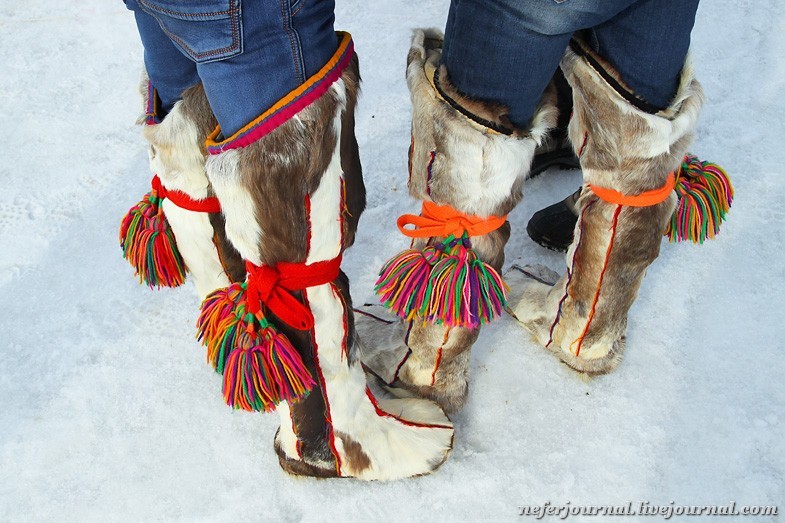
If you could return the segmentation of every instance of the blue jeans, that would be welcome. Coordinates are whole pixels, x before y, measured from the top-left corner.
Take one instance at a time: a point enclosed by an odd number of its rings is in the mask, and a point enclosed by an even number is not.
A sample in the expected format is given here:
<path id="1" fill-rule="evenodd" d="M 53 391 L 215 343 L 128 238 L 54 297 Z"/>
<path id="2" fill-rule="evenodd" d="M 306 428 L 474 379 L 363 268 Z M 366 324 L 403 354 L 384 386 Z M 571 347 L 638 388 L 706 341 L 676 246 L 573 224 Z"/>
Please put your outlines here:
<path id="1" fill-rule="evenodd" d="M 528 128 L 531 118 L 543 92 L 554 73 L 574 32 L 587 29 L 588 46 L 613 67 L 633 94 L 654 108 L 662 109 L 668 106 L 676 92 L 690 41 L 698 0 L 452 0 L 445 32 L 442 62 L 447 68 L 453 83 L 461 92 L 476 99 L 501 103 L 509 109 L 510 121 L 520 128 Z"/>
<path id="2" fill-rule="evenodd" d="M 225 135 L 231 135 L 258 116 L 318 71 L 336 52 L 338 43 L 334 28 L 334 0 L 183 0 L 125 0 L 127 7 L 134 11 L 138 28 L 145 50 L 145 65 L 152 84 L 156 88 L 164 111 L 170 110 L 183 91 L 199 81 L 203 83 L 210 105 Z"/>

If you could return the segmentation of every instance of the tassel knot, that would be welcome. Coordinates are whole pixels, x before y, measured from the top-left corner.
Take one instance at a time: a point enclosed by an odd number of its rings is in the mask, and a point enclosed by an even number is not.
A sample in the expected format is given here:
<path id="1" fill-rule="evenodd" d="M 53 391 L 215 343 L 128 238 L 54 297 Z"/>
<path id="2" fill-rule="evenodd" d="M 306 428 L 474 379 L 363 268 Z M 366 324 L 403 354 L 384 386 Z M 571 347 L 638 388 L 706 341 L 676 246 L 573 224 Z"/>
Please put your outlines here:
<path id="1" fill-rule="evenodd" d="M 310 330 L 313 326 L 313 316 L 309 308 L 292 295 L 292 292 L 301 291 L 307 288 L 331 282 L 337 278 L 340 271 L 341 255 L 331 260 L 310 264 L 281 262 L 273 266 L 264 265 L 258 266 L 246 261 L 247 278 L 246 301 L 249 313 L 258 314 L 262 303 L 283 322 L 297 330 Z"/>
<path id="2" fill-rule="evenodd" d="M 432 322 L 471 328 L 475 328 L 498 317 L 506 304 L 505 287 L 497 271 L 483 262 L 472 248 L 469 236 L 487 234 L 501 227 L 506 222 L 506 217 L 482 217 L 467 215 L 447 206 L 440 206 L 425 200 L 420 216 L 404 215 L 399 218 L 398 227 L 404 235 L 414 238 L 446 236 L 443 241 L 422 250 L 409 249 L 398 254 L 383 266 L 375 288 L 384 304 L 403 319 L 410 320 L 418 316 Z M 416 229 L 407 229 L 407 225 L 414 225 Z"/>
<path id="3" fill-rule="evenodd" d="M 204 301 L 197 325 L 198 337 L 207 347 L 207 361 L 223 378 L 223 395 L 227 404 L 237 409 L 252 411 L 271 411 L 282 401 L 294 402 L 303 399 L 316 384 L 302 357 L 286 336 L 269 321 L 262 309 L 262 304 L 279 319 L 291 327 L 300 330 L 312 329 L 314 321 L 311 310 L 291 293 L 334 281 L 339 276 L 341 255 L 335 259 L 311 264 L 282 262 L 272 266 L 258 266 L 246 261 L 247 277 L 246 282 L 233 284 L 210 294 Z"/>

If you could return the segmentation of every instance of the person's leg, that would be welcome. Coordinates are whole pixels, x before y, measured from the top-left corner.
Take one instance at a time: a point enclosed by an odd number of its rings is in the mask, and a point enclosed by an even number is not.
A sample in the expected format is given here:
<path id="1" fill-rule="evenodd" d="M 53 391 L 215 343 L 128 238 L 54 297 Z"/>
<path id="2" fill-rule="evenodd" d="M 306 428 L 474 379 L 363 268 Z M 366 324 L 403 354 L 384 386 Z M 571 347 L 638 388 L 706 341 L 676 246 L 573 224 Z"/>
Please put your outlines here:
<path id="1" fill-rule="evenodd" d="M 578 0 L 562 3 L 546 1 L 524 3 L 508 0 L 452 0 L 443 49 L 437 34 L 423 34 L 424 43 L 413 45 L 411 53 L 429 54 L 429 60 L 414 60 L 410 53 L 408 76 L 414 110 L 410 156 L 410 193 L 419 200 L 435 203 L 476 219 L 507 215 L 521 199 L 523 180 L 528 176 L 536 146 L 540 146 L 555 123 L 552 93 L 543 97 L 573 32 L 608 19 L 631 2 L 603 2 L 599 0 Z M 399 254 L 384 266 L 377 286 L 384 302 L 408 323 L 395 373 L 382 368 L 392 360 L 384 353 L 369 355 L 369 365 L 381 376 L 392 377 L 420 394 L 436 399 L 447 411 L 456 411 L 465 403 L 468 387 L 469 350 L 477 338 L 480 324 L 494 318 L 497 295 L 494 270 L 501 270 L 510 225 L 506 224 L 494 230 L 469 234 L 462 247 L 471 246 L 466 253 L 443 233 L 415 239 L 412 250 Z M 382 324 L 361 318 L 362 329 L 378 330 Z M 438 68 L 430 75 L 432 55 L 437 56 Z M 435 304 L 441 294 L 449 306 Z M 427 81 L 434 87 L 435 95 L 426 88 Z M 453 271 L 443 270 L 452 262 Z M 429 122 L 443 122 L 434 128 Z"/>
<path id="2" fill-rule="evenodd" d="M 151 122 L 159 121 L 165 117 L 177 101 L 181 99 L 183 91 L 197 84 L 199 80 L 195 63 L 180 51 L 163 30 L 156 19 L 141 8 L 136 0 L 126 0 L 126 6 L 134 12 L 138 31 L 144 48 L 145 69 L 151 85 L 155 90 L 157 96 L 153 95 L 149 97 L 150 107 L 148 112 Z"/>
<path id="3" fill-rule="evenodd" d="M 141 281 L 153 287 L 175 286 L 183 284 L 187 270 L 201 299 L 212 291 L 244 277 L 244 269 L 238 265 L 239 256 L 228 243 L 223 232 L 223 220 L 204 171 L 204 140 L 217 125 L 198 78 L 196 64 L 176 47 L 157 20 L 142 9 L 136 0 L 127 0 L 126 4 L 134 13 L 144 49 L 145 69 L 140 87 L 145 113 L 138 121 L 144 124 L 143 135 L 149 144 L 150 168 L 154 175 L 153 190 L 131 209 L 122 222 L 120 240 L 124 255 L 134 268 Z"/>
<path id="4" fill-rule="evenodd" d="M 232 135 L 319 71 L 335 52 L 339 44 L 334 31 L 334 2 L 330 0 L 288 0 L 281 2 L 242 2 L 242 53 L 225 60 L 211 61 L 200 61 L 198 65 L 199 75 L 204 83 L 208 98 L 225 137 Z"/>
<path id="5" fill-rule="evenodd" d="M 693 20 L 695 3 L 641 1 L 629 10 L 647 16 L 637 19 L 625 11 L 617 31 L 629 31 L 631 24 L 651 27 L 649 38 L 619 38 L 609 35 L 611 22 L 586 40 L 574 39 L 561 65 L 574 91 L 574 111 L 569 135 L 579 155 L 585 181 L 577 204 L 578 216 L 572 243 L 567 254 L 568 273 L 552 286 L 524 272 L 512 273 L 509 280 L 515 296 L 511 307 L 515 315 L 538 340 L 574 369 L 592 374 L 612 371 L 620 361 L 625 342 L 627 316 L 647 268 L 658 255 L 666 225 L 675 206 L 674 179 L 689 144 L 703 100 L 703 92 L 685 59 L 690 31 L 681 22 Z M 636 73 L 626 76 L 606 59 L 608 55 L 620 64 L 631 63 L 619 57 L 626 50 L 609 47 L 623 45 L 635 60 L 654 60 L 659 51 L 676 55 L 661 57 L 662 69 L 635 64 Z M 679 27 L 678 35 L 659 30 L 672 22 Z M 663 74 L 662 85 L 656 77 L 645 79 L 638 74 L 647 70 L 649 75 Z M 676 43 L 660 41 L 659 36 L 680 39 Z M 671 73 L 678 71 L 675 88 Z M 632 85 L 645 89 L 644 97 Z"/>
<path id="6" fill-rule="evenodd" d="M 519 128 L 527 128 L 543 93 L 558 66 L 568 42 L 575 31 L 597 25 L 609 19 L 634 1 L 609 2 L 600 0 L 573 0 L 561 3 L 548 0 L 525 2 L 506 0 L 452 0 L 446 28 L 442 61 L 449 72 L 451 80 L 458 90 L 471 98 L 503 105 L 508 110 L 510 121 Z"/>
<path id="7" fill-rule="evenodd" d="M 594 53 L 606 61 L 638 100 L 649 106 L 647 112 L 656 112 L 669 107 L 677 91 L 690 44 L 690 37 L 699 0 L 638 0 L 609 20 L 593 28 L 588 35 L 587 43 Z"/>
<path id="8" fill-rule="evenodd" d="M 698 0 L 681 1 L 675 0 L 658 1 L 652 0 L 640 0 L 608 21 L 599 25 L 587 33 L 587 43 L 594 52 L 605 60 L 619 75 L 635 98 L 655 109 L 667 108 L 675 94 L 690 43 L 690 34 L 694 23 Z M 577 208 L 571 204 L 579 195 L 580 191 L 565 199 L 535 213 L 527 225 L 527 232 L 536 243 L 553 250 L 566 251 L 572 241 L 574 228 L 578 218 Z"/>
<path id="9" fill-rule="evenodd" d="M 248 410 L 278 410 L 282 424 L 274 442 L 282 467 L 289 473 L 318 476 L 352 476 L 367 479 L 390 479 L 428 473 L 445 460 L 452 443 L 453 427 L 436 404 L 416 398 L 384 397 L 387 393 L 369 388 L 357 352 L 348 279 L 339 269 L 343 250 L 351 245 L 364 202 L 364 188 L 354 132 L 354 111 L 359 88 L 359 67 L 349 34 L 333 32 L 332 1 L 297 0 L 278 3 L 231 0 L 164 6 L 153 0 L 138 0 L 159 21 L 179 48 L 197 62 L 198 71 L 219 126 L 206 142 L 210 156 L 205 167 L 226 219 L 226 235 L 246 262 L 247 280 L 207 296 L 200 319 L 200 338 L 206 343 L 211 364 L 223 375 L 224 399 L 233 407 Z"/>

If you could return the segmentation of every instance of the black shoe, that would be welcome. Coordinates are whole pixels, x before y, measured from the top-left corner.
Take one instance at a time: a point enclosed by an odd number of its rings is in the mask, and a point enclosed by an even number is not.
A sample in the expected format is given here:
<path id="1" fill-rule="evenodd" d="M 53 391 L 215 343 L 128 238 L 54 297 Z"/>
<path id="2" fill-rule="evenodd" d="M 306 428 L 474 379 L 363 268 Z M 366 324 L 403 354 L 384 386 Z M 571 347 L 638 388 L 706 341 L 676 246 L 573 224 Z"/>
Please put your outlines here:
<path id="1" fill-rule="evenodd" d="M 580 187 L 576 192 L 561 201 L 536 212 L 529 221 L 527 227 L 527 232 L 533 241 L 544 247 L 555 251 L 566 252 L 572 242 L 574 229 L 578 219 L 576 202 L 581 192 Z"/>
<path id="2" fill-rule="evenodd" d="M 530 179 L 540 174 L 547 169 L 551 167 L 558 167 L 562 169 L 576 169 L 580 168 L 578 157 L 574 153 L 571 145 L 568 139 L 559 135 L 559 129 L 554 129 L 554 135 L 547 138 L 543 144 L 536 149 L 529 175 Z"/>

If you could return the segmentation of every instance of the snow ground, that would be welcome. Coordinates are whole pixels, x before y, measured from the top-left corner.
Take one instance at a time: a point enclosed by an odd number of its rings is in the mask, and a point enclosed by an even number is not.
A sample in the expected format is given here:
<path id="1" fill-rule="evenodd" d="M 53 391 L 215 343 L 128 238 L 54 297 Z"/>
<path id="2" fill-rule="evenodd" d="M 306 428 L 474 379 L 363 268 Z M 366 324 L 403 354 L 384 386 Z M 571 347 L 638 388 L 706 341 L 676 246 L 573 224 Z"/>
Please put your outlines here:
<path id="1" fill-rule="evenodd" d="M 141 49 L 131 15 L 118 0 L 10 2 L 0 1 L 0 126 L 9 143 L 0 166 L 0 368 L 0 521 L 299 520 L 517 520 L 520 506 L 545 503 L 588 505 L 639 503 L 778 505 L 785 511 L 785 398 L 782 325 L 785 314 L 785 222 L 781 140 L 785 74 L 785 9 L 775 0 L 717 0 L 702 4 L 693 38 L 696 67 L 709 97 L 692 151 L 723 165 L 732 175 L 738 196 L 720 238 L 701 247 L 665 244 L 631 313 L 626 358 L 616 373 L 586 383 L 533 343 L 508 317 L 487 328 L 474 349 L 470 403 L 456 418 L 456 443 L 450 459 L 432 476 L 386 484 L 290 478 L 280 471 L 271 445 L 278 417 L 233 412 L 222 403 L 219 380 L 203 361 L 203 352 L 193 337 L 198 304 L 193 285 L 154 293 L 136 283 L 115 239 L 120 217 L 147 189 L 150 175 L 139 129 L 135 127 Z M 356 245 L 344 258 L 356 303 L 371 299 L 376 269 L 406 242 L 395 232 L 393 216 L 416 209 L 405 190 L 409 113 L 403 66 L 411 26 L 444 26 L 447 0 L 365 2 L 339 0 L 337 26 L 353 32 L 365 80 L 358 118 L 358 134 L 370 196 Z M 515 235 L 507 247 L 508 262 L 543 263 L 561 272 L 564 258 L 534 245 L 523 232 L 530 213 L 570 193 L 580 182 L 577 172 L 555 172 L 529 183 L 524 203 L 510 215 Z"/>

